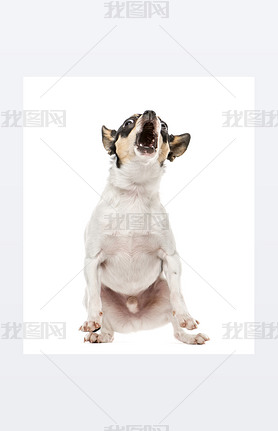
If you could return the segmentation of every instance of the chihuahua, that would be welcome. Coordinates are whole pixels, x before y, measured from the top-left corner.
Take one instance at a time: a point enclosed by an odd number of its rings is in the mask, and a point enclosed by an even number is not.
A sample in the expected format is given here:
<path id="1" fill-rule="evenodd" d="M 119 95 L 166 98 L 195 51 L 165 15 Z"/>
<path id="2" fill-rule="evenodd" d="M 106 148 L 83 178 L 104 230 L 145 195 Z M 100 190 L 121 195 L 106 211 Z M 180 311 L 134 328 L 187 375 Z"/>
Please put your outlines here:
<path id="1" fill-rule="evenodd" d="M 166 159 L 172 161 L 183 154 L 189 145 L 190 137 L 188 133 L 177 135 L 168 134 L 168 125 L 158 117 L 154 111 L 148 110 L 141 114 L 134 114 L 126 120 L 117 131 L 102 127 L 102 140 L 105 149 L 112 158 L 112 164 L 108 181 L 100 200 L 92 215 L 85 232 L 85 248 L 86 252 L 84 272 L 87 285 L 84 300 L 89 315 L 80 330 L 86 332 L 84 340 L 93 343 L 113 342 L 114 332 L 125 333 L 156 328 L 169 323 L 173 325 L 174 335 L 179 341 L 189 344 L 203 344 L 210 339 L 204 333 L 192 334 L 186 333 L 183 328 L 190 330 L 196 329 L 199 322 L 191 317 L 186 306 L 181 289 L 181 267 L 180 258 L 176 250 L 173 234 L 169 226 L 167 214 L 159 199 L 159 186 Z"/>

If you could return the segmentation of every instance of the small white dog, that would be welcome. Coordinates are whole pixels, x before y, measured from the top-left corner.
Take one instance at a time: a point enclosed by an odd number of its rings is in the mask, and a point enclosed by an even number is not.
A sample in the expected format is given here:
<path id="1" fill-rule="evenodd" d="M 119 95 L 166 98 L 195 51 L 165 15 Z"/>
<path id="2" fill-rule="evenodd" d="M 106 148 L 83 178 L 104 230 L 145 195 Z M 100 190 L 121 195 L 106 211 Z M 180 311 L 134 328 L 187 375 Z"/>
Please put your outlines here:
<path id="1" fill-rule="evenodd" d="M 84 301 L 88 312 L 88 318 L 79 329 L 87 333 L 83 341 L 98 342 L 113 342 L 114 331 L 122 333 L 155 328 L 171 322 L 173 326 L 175 337 L 182 342 L 192 344 L 203 344 L 210 338 L 202 333 L 190 335 L 181 328 L 196 329 L 199 322 L 191 317 L 188 311 L 181 291 L 180 280 L 181 266 L 172 232 L 168 225 L 167 214 L 159 199 L 159 186 L 165 160 L 172 161 L 186 151 L 191 137 L 188 133 L 176 136 L 169 135 L 167 124 L 158 117 L 154 111 L 145 111 L 143 115 L 136 114 L 127 119 L 117 131 L 102 127 L 103 144 L 108 153 L 114 158 L 107 184 L 100 201 L 93 213 L 85 233 L 85 242 L 86 254 L 84 271 L 87 284 Z M 101 327 L 101 333 L 95 333 Z"/>

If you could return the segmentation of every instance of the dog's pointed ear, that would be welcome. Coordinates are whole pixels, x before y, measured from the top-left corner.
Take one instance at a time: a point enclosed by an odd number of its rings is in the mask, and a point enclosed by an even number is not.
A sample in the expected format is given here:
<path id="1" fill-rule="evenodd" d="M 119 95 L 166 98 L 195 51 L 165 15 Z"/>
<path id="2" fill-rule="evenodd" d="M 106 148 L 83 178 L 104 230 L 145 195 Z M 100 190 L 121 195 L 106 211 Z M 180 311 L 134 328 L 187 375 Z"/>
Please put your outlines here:
<path id="1" fill-rule="evenodd" d="M 117 132 L 115 131 L 117 130 L 111 130 L 107 128 L 103 125 L 102 128 L 102 140 L 104 147 L 108 153 L 110 155 L 115 154 L 115 147 L 114 140 Z"/>
<path id="2" fill-rule="evenodd" d="M 185 134 L 179 135 L 170 135 L 169 145 L 170 147 L 170 151 L 167 158 L 169 160 L 172 162 L 175 158 L 181 156 L 186 150 L 189 144 L 191 138 L 190 134 L 186 133 Z"/>

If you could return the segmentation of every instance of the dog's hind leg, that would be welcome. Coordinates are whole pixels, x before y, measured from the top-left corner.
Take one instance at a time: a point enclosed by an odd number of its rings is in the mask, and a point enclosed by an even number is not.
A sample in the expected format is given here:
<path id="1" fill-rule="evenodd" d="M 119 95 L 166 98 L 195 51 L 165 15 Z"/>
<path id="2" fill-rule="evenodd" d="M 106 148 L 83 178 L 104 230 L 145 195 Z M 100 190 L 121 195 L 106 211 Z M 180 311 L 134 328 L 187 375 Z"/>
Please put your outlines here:
<path id="1" fill-rule="evenodd" d="M 174 332 L 174 336 L 180 341 L 187 344 L 203 344 L 210 339 L 209 338 L 206 334 L 201 333 L 195 334 L 187 334 L 180 326 L 178 321 L 176 317 L 170 315 L 170 320 L 173 326 Z"/>

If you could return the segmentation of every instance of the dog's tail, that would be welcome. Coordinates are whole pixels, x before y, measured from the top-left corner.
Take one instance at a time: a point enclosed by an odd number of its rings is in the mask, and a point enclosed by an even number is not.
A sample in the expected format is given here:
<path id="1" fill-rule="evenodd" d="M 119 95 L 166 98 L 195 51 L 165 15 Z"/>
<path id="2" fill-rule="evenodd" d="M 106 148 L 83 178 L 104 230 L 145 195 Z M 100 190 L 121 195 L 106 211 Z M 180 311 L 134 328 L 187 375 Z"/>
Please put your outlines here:
<path id="1" fill-rule="evenodd" d="M 126 305 L 128 309 L 131 313 L 136 313 L 138 310 L 138 302 L 136 297 L 132 296 L 129 296 L 127 300 Z"/>

